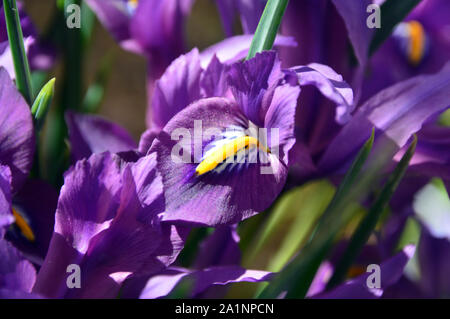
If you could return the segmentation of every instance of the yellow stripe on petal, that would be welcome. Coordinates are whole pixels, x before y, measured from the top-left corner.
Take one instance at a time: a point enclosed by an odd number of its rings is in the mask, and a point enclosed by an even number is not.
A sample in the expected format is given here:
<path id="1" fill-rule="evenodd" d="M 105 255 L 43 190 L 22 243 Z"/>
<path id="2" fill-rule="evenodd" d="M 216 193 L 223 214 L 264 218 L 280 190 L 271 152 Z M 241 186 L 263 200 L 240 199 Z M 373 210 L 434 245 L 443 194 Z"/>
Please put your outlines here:
<path id="1" fill-rule="evenodd" d="M 366 268 L 365 268 L 362 266 L 353 265 L 349 270 L 347 274 L 347 277 L 351 279 L 361 275 L 365 273 L 366 273 Z"/>
<path id="2" fill-rule="evenodd" d="M 410 43 L 408 55 L 408 59 L 412 65 L 418 65 L 424 57 L 425 53 L 426 40 L 425 31 L 421 23 L 417 21 L 411 21 L 408 23 L 410 35 Z"/>
<path id="3" fill-rule="evenodd" d="M 209 154 L 207 156 L 196 168 L 196 175 L 199 176 L 211 171 L 215 169 L 219 164 L 223 162 L 228 158 L 233 157 L 240 151 L 247 148 L 254 147 L 258 147 L 265 152 L 270 153 L 269 149 L 262 146 L 256 138 L 249 136 L 242 136 L 234 139 L 229 142 L 218 147 Z"/>
<path id="4" fill-rule="evenodd" d="M 13 208 L 14 209 L 12 209 L 15 220 L 15 224 L 18 226 L 22 233 L 25 238 L 30 241 L 33 242 L 35 241 L 35 236 L 31 228 L 24 218 Z"/>

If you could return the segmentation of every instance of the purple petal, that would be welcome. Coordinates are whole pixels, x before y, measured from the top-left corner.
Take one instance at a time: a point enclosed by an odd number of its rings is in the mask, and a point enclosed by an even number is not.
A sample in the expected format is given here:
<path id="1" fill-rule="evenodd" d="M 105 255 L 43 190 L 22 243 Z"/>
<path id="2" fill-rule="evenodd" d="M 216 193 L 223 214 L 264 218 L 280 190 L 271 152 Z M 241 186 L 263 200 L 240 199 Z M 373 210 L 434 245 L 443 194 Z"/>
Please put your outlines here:
<path id="1" fill-rule="evenodd" d="M 3 258 L 0 258 L 0 296 L 5 296 L 11 298 L 16 298 L 20 295 L 26 298 L 31 291 L 36 278 L 36 272 L 32 264 L 23 258 L 19 251 L 8 242 L 0 238 L 0 254 Z"/>
<path id="2" fill-rule="evenodd" d="M 236 104 L 222 98 L 211 98 L 197 101 L 176 115 L 166 126 L 154 144 L 151 151 L 158 152 L 158 169 L 162 173 L 166 206 L 166 211 L 162 220 L 207 225 L 234 224 L 267 208 L 280 192 L 284 184 L 286 176 L 286 166 L 273 154 L 268 154 L 268 160 L 266 164 L 273 174 L 262 173 L 263 164 L 259 161 L 255 163 L 236 164 L 236 167 L 231 164 L 223 163 L 226 167 L 224 171 L 218 172 L 212 172 L 199 176 L 195 176 L 195 170 L 205 149 L 212 141 L 212 137 L 218 138 L 217 131 L 221 133 L 231 128 L 238 128 L 247 129 L 250 125 Z M 181 159 L 178 153 L 172 154 L 175 146 L 181 147 L 183 154 Z M 215 134 L 208 136 L 207 131 L 215 129 Z M 184 137 L 177 143 L 181 129 Z M 204 135 L 196 136 L 204 131 Z M 196 127 L 201 123 L 202 128 Z"/>
<path id="3" fill-rule="evenodd" d="M 306 66 L 302 66 L 291 68 L 297 73 L 300 85 L 302 86 L 309 85 L 313 85 L 326 97 L 335 103 L 336 103 L 336 121 L 341 124 L 343 124 L 349 121 L 351 117 L 351 113 L 354 109 L 353 100 L 353 92 L 350 86 L 344 81 L 342 76 L 338 74 L 328 66 L 320 64 L 314 63 Z"/>
<path id="4" fill-rule="evenodd" d="M 160 62 L 168 63 L 184 51 L 184 21 L 186 16 L 189 12 L 194 0 L 168 0 L 164 1 L 156 0 L 148 0 L 146 1 L 140 1 L 132 18 L 130 26 L 130 32 L 132 36 L 152 59 L 156 59 Z"/>
<path id="5" fill-rule="evenodd" d="M 214 56 L 207 68 L 202 74 L 200 84 L 204 97 L 220 97 L 225 96 L 228 87 L 227 84 L 226 76 L 228 68 L 227 65 L 221 63 L 218 58 Z"/>
<path id="6" fill-rule="evenodd" d="M 130 40 L 129 24 L 131 19 L 131 14 L 127 7 L 127 2 L 122 0 L 111 0 L 107 1 L 101 0 L 86 0 L 87 3 L 96 14 L 98 18 L 105 27 L 114 37 L 118 42 L 123 44 Z"/>
<path id="7" fill-rule="evenodd" d="M 386 261 L 385 261 L 380 264 L 381 288 L 369 288 L 367 285 L 367 280 L 371 273 L 367 273 L 345 283 L 339 286 L 333 290 L 313 297 L 315 298 L 324 299 L 345 299 L 349 298 L 358 299 L 367 299 L 378 298 L 382 296 L 385 289 L 394 284 L 400 279 L 407 263 L 413 256 L 415 251 L 415 247 L 410 245 L 405 247 L 402 251 Z"/>
<path id="8" fill-rule="evenodd" d="M 285 84 L 277 87 L 274 91 L 270 105 L 266 113 L 264 123 L 264 127 L 268 129 L 278 129 L 279 134 L 278 138 L 280 150 L 279 158 L 287 165 L 290 164 L 288 154 L 296 141 L 294 133 L 296 109 L 298 99 L 300 92 L 300 88 L 297 86 L 292 86 L 289 84 Z M 271 147 L 276 147 L 276 145 L 271 145 Z"/>
<path id="9" fill-rule="evenodd" d="M 254 58 L 246 61 L 233 64 L 228 73 L 228 83 L 232 91 L 234 96 L 246 117 L 258 126 L 262 127 L 267 109 L 262 108 L 263 99 L 271 88 L 282 76 L 279 59 L 274 51 L 266 51 L 257 54 Z"/>
<path id="10" fill-rule="evenodd" d="M 3 165 L 9 165 L 12 175 L 12 185 L 13 191 L 16 191 L 26 178 L 31 168 L 34 153 L 35 139 L 32 119 L 30 109 L 20 93 L 17 90 L 14 84 L 9 77 L 5 69 L 0 68 L 0 163 Z"/>
<path id="11" fill-rule="evenodd" d="M 320 293 L 324 291 L 326 287 L 328 281 L 333 273 L 333 266 L 330 262 L 326 261 L 320 265 L 320 266 L 309 288 L 307 293 L 307 297 L 311 297 Z"/>
<path id="12" fill-rule="evenodd" d="M 215 55 L 216 55 L 220 62 L 230 64 L 238 61 L 246 57 L 248 53 L 253 37 L 253 35 L 241 35 L 228 38 L 218 43 L 207 48 L 200 53 L 201 65 L 204 69 L 207 67 Z M 278 35 L 275 40 L 274 47 L 295 47 L 297 44 L 292 37 Z"/>
<path id="13" fill-rule="evenodd" d="M 231 37 L 233 34 L 233 27 L 235 15 L 235 1 L 233 0 L 215 0 L 221 19 L 222 24 L 226 35 L 227 37 Z"/>
<path id="14" fill-rule="evenodd" d="M 139 145 L 138 150 L 142 155 L 146 155 L 150 149 L 159 132 L 159 130 L 147 129 L 141 136 L 139 141 Z"/>
<path id="15" fill-rule="evenodd" d="M 158 275 L 152 277 L 148 280 L 146 285 L 140 296 L 141 299 L 151 299 L 160 298 L 166 296 L 183 280 L 185 280 L 192 285 L 191 295 L 194 296 L 202 292 L 213 285 L 226 285 L 231 283 L 244 282 L 256 282 L 267 281 L 271 279 L 272 273 L 264 271 L 250 270 L 246 270 L 237 266 L 223 266 L 221 267 L 213 267 L 208 269 L 197 271 L 191 271 L 184 269 L 176 268 L 172 268 Z"/>
<path id="16" fill-rule="evenodd" d="M 200 65 L 198 49 L 194 49 L 186 54 L 181 56 L 171 63 L 163 75 L 156 83 L 152 99 L 151 107 L 148 111 L 147 118 L 148 125 L 155 129 L 160 129 L 176 114 L 181 110 L 194 101 L 200 98 L 200 78 L 202 71 Z"/>
<path id="17" fill-rule="evenodd" d="M 365 67 L 367 60 L 369 47 L 373 33 L 373 29 L 368 28 L 366 20 L 368 16 L 367 9 L 371 2 L 370 0 L 354 1 L 346 1 L 334 0 L 332 1 L 345 23 L 351 43 L 352 43 L 356 55 L 361 65 Z"/>
<path id="18" fill-rule="evenodd" d="M 165 227 L 161 229 L 157 215 L 163 212 L 163 204 L 160 181 L 155 170 L 156 163 L 153 157 L 144 157 L 135 164 L 131 163 L 123 168 L 118 157 L 106 153 L 92 156 L 87 160 L 80 161 L 65 175 L 65 183 L 62 189 L 56 214 L 55 232 L 51 241 L 48 254 L 39 274 L 34 291 L 49 297 L 115 297 L 122 282 L 131 274 L 144 274 L 160 271 L 173 261 L 181 249 L 186 233 L 183 229 Z M 66 267 L 70 264 L 77 264 L 81 267 L 82 289 L 69 291 L 66 286 Z"/>
<path id="19" fill-rule="evenodd" d="M 0 165 L 0 240 L 3 239 L 4 233 L 6 228 L 14 222 L 14 218 L 12 214 L 11 201 L 11 173 L 9 167 L 7 166 Z"/>
<path id="20" fill-rule="evenodd" d="M 348 160 L 361 146 L 369 138 L 373 126 L 380 131 L 398 148 L 403 147 L 412 135 L 420 130 L 425 121 L 430 117 L 446 109 L 450 104 L 448 100 L 448 93 L 450 89 L 450 63 L 438 73 L 433 75 L 422 75 L 402 82 L 388 88 L 373 97 L 358 109 L 350 122 L 346 125 L 332 142 L 319 162 L 319 169 L 324 170 L 334 169 Z"/>
<path id="21" fill-rule="evenodd" d="M 446 238 L 437 238 L 432 236 L 428 230 L 425 227 L 422 231 L 418 247 L 419 260 L 421 273 L 420 283 L 428 296 L 432 298 L 440 298 L 446 296 L 450 293 L 450 280 L 447 274 L 450 266 L 450 241 Z"/>
<path id="22" fill-rule="evenodd" d="M 241 20 L 244 33 L 251 34 L 255 33 L 257 27 L 262 15 L 264 9 L 266 5 L 264 1 L 244 0 L 237 0 L 237 7 L 239 11 L 241 16 Z"/>
<path id="23" fill-rule="evenodd" d="M 217 227 L 211 235 L 202 242 L 197 255 L 194 266 L 196 269 L 200 269 L 214 266 L 235 265 L 240 265 L 241 253 L 238 244 L 240 240 L 237 230 L 237 225 L 231 226 L 223 226 Z"/>
<path id="24" fill-rule="evenodd" d="M 66 120 L 68 127 L 72 154 L 74 161 L 86 158 L 95 153 L 101 153 L 107 151 L 114 153 L 125 152 L 138 148 L 133 139 L 126 130 L 118 125 L 99 116 L 82 114 L 77 114 L 70 111 L 66 113 Z"/>
<path id="25" fill-rule="evenodd" d="M 0 43 L 0 66 L 4 68 L 7 72 L 12 80 L 15 80 L 16 76 L 15 72 L 14 63 L 10 46 L 9 47 L 9 42 L 5 41 L 7 42 Z M 35 43 L 35 39 L 33 37 L 29 36 L 28 37 L 24 37 L 24 48 L 26 53 L 29 54 L 30 49 L 33 45 Z"/>

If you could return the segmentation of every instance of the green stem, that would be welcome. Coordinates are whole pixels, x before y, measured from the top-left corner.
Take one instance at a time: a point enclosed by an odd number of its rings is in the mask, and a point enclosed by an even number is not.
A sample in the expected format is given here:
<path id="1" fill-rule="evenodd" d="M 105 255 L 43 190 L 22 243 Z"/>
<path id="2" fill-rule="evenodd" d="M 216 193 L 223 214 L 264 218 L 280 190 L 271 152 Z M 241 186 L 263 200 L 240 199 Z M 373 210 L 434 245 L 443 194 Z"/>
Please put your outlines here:
<path id="1" fill-rule="evenodd" d="M 268 0 L 259 23 L 252 41 L 250 49 L 248 54 L 247 59 L 253 58 L 256 54 L 265 50 L 271 50 L 277 34 L 280 24 L 288 3 L 288 0 Z"/>
<path id="2" fill-rule="evenodd" d="M 3 0 L 3 4 L 8 35 L 14 66 L 16 77 L 16 84 L 18 89 L 24 97 L 28 104 L 31 106 L 33 101 L 33 94 L 29 64 L 26 54 L 24 45 L 22 29 L 20 23 L 19 11 L 17 10 L 16 0 Z"/>

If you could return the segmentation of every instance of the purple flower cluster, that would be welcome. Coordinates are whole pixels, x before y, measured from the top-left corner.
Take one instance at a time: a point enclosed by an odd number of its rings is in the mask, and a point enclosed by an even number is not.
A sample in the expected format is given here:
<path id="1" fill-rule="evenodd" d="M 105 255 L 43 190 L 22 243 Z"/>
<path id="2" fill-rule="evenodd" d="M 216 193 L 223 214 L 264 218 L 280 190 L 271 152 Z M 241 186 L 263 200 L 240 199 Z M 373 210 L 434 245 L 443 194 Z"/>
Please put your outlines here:
<path id="1" fill-rule="evenodd" d="M 271 207 L 287 190 L 317 179 L 340 181 L 354 158 L 374 129 L 375 133 L 374 158 L 381 153 L 391 161 L 379 174 L 388 176 L 405 151 L 414 134 L 418 136 L 417 148 L 404 178 L 390 203 L 390 214 L 375 239 L 366 244 L 346 281 L 330 290 L 326 286 L 346 240 L 340 241 L 332 255 L 322 263 L 309 289 L 308 298 L 442 297 L 450 296 L 450 283 L 446 272 L 450 263 L 450 202 L 445 188 L 450 186 L 450 128 L 440 123 L 440 115 L 450 107 L 450 13 L 448 0 L 423 0 L 397 28 L 384 45 L 369 59 L 371 32 L 366 25 L 366 8 L 372 1 L 299 0 L 290 2 L 273 50 L 264 51 L 245 61 L 265 1 L 252 0 L 216 1 L 227 39 L 204 50 L 186 50 L 184 28 L 195 1 L 191 0 L 85 0 L 101 22 L 123 48 L 142 55 L 148 60 L 148 91 L 147 129 L 137 144 L 124 128 L 99 116 L 84 114 L 71 110 L 65 113 L 71 162 L 58 193 L 44 181 L 28 178 L 33 165 L 37 138 L 30 109 L 15 86 L 4 21 L 0 23 L 0 124 L 0 298 L 162 298 L 174 293 L 184 282 L 190 289 L 184 297 L 224 296 L 223 290 L 211 288 L 232 283 L 271 281 L 275 272 L 242 268 L 238 223 L 261 213 L 269 214 Z M 179 257 L 189 244 L 189 235 L 206 227 L 211 231 L 199 246 L 195 261 L 184 268 Z M 45 66 L 43 55 L 33 42 L 37 36 L 25 14 L 21 25 L 31 44 L 29 58 L 37 69 L 48 69 L 52 59 Z M 411 220 L 419 223 L 421 233 L 417 248 L 407 243 L 398 248 L 399 238 Z M 377 263 L 381 270 L 381 286 L 374 288 L 366 285 L 369 274 L 357 267 Z M 75 288 L 69 285 L 71 264 L 79 267 L 80 286 Z M 244 35 L 236 35 L 233 27 L 236 15 L 240 17 Z M 408 275 L 413 263 L 420 265 L 420 278 Z M 429 192 L 437 205 L 421 202 Z M 439 178 L 441 184 L 432 189 L 431 178 Z M 349 59 L 350 42 L 357 62 Z"/>

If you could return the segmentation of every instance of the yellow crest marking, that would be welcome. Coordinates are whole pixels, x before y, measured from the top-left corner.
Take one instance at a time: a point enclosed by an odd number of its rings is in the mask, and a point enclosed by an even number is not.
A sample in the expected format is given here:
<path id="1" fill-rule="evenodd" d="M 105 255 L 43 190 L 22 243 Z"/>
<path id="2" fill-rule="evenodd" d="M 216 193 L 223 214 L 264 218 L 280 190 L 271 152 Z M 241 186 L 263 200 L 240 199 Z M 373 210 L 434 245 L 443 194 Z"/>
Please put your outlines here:
<path id="1" fill-rule="evenodd" d="M 414 65 L 418 65 L 421 61 L 424 55 L 425 51 L 425 44 L 426 40 L 425 33 L 424 29 L 421 23 L 417 21 L 411 21 L 408 23 L 410 34 L 410 45 L 408 54 L 408 58 L 410 62 Z"/>
<path id="2" fill-rule="evenodd" d="M 240 151 L 247 148 L 254 147 L 258 147 L 265 152 L 270 153 L 270 150 L 267 148 L 262 146 L 256 138 L 249 136 L 242 136 L 236 138 L 225 144 L 219 147 L 206 157 L 196 168 L 196 175 L 199 176 L 211 171 L 215 169 L 217 166 L 228 158 L 236 155 Z"/>
<path id="3" fill-rule="evenodd" d="M 30 241 L 33 242 L 35 241 L 35 236 L 31 228 L 22 216 L 13 208 L 12 210 L 15 220 L 16 225 L 18 226 L 22 233 L 25 238 Z"/>

